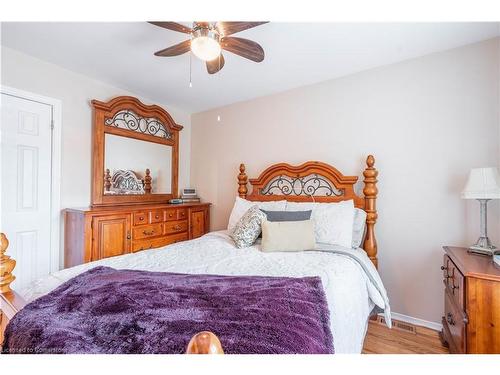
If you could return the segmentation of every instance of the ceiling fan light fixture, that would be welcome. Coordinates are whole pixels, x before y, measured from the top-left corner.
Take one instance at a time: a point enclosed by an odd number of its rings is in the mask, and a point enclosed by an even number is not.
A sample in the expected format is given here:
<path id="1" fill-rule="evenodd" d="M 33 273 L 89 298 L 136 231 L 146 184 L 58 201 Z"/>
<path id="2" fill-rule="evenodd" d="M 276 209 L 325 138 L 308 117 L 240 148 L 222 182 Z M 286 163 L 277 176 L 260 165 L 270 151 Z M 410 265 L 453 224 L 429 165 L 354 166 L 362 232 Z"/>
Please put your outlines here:
<path id="1" fill-rule="evenodd" d="M 221 51 L 221 46 L 217 40 L 208 36 L 201 36 L 192 39 L 191 44 L 191 49 L 195 56 L 204 61 L 210 61 L 216 59 L 220 55 Z"/>
<path id="2" fill-rule="evenodd" d="M 208 23 L 195 23 L 195 27 L 193 28 L 191 44 L 191 49 L 195 56 L 204 61 L 211 61 L 215 59 L 220 55 L 222 49 L 219 42 L 220 38 L 219 34 L 216 28 L 212 25 Z"/>

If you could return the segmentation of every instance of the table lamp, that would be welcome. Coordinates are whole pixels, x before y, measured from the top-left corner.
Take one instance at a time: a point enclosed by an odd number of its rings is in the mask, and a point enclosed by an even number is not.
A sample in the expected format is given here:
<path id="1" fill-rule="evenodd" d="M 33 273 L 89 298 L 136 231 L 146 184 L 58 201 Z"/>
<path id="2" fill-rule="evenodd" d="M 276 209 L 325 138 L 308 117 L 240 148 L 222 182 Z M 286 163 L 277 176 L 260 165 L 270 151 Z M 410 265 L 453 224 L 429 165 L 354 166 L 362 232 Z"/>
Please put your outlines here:
<path id="1" fill-rule="evenodd" d="M 480 236 L 476 244 L 469 247 L 469 251 L 472 252 L 481 254 L 492 255 L 497 248 L 493 245 L 492 245 L 487 235 L 487 202 L 492 199 L 500 199 L 500 177 L 497 169 L 489 167 L 490 168 L 475 168 L 470 171 L 467 183 L 461 194 L 462 199 L 477 199 L 480 203 Z"/>

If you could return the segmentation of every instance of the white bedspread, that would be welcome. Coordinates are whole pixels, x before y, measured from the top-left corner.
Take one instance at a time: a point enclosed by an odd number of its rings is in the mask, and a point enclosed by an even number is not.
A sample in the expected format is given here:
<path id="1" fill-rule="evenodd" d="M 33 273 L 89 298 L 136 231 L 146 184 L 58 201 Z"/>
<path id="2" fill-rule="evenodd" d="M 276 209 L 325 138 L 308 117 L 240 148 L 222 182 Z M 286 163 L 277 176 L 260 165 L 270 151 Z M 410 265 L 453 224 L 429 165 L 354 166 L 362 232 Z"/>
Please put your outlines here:
<path id="1" fill-rule="evenodd" d="M 60 271 L 34 282 L 28 287 L 19 292 L 29 302 L 49 292 L 67 280 L 97 265 L 104 265 L 119 269 L 129 269 L 197 274 L 242 275 L 283 276 L 297 277 L 308 276 L 320 276 L 324 287 L 330 311 L 331 328 L 334 339 L 335 352 L 340 353 L 360 353 L 362 348 L 367 326 L 367 320 L 372 309 L 376 305 L 386 312 L 386 317 L 391 316 L 386 293 L 378 274 L 363 250 L 341 248 L 342 252 L 351 251 L 365 264 L 364 268 L 353 258 L 339 253 L 320 251 L 285 253 L 262 253 L 257 245 L 243 249 L 237 249 L 225 231 L 210 233 L 198 239 L 180 243 L 161 248 L 106 259 L 74 267 Z"/>

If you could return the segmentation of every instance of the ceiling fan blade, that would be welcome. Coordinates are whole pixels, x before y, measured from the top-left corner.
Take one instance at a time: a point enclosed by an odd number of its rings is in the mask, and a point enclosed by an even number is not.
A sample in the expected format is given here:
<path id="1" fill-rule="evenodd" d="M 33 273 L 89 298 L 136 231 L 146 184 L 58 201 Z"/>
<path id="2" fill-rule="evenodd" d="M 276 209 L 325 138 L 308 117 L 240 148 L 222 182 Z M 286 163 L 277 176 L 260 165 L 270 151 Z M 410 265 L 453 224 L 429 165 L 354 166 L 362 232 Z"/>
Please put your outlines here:
<path id="1" fill-rule="evenodd" d="M 164 28 L 178 32 L 190 34 L 192 31 L 192 29 L 181 24 L 174 22 L 151 21 L 150 21 L 148 23 Z"/>
<path id="2" fill-rule="evenodd" d="M 218 21 L 217 26 L 220 32 L 225 36 L 231 35 L 242 31 L 248 29 L 264 24 L 269 22 L 270 21 L 256 22 L 230 22 L 222 21 L 224 22 L 219 22 Z"/>
<path id="3" fill-rule="evenodd" d="M 225 63 L 224 57 L 220 53 L 219 58 L 213 59 L 215 60 L 207 61 L 206 64 L 207 70 L 209 74 L 214 74 L 221 70 Z"/>
<path id="4" fill-rule="evenodd" d="M 265 56 L 263 48 L 257 43 L 253 41 L 247 39 L 234 37 L 224 37 L 221 42 L 222 49 L 226 50 L 233 53 L 256 62 L 260 62 L 264 60 L 264 56 Z"/>
<path id="5" fill-rule="evenodd" d="M 156 52 L 153 55 L 165 57 L 170 56 L 177 56 L 185 53 L 189 51 L 190 51 L 191 44 L 191 40 L 189 39 L 173 46 L 164 49 Z"/>

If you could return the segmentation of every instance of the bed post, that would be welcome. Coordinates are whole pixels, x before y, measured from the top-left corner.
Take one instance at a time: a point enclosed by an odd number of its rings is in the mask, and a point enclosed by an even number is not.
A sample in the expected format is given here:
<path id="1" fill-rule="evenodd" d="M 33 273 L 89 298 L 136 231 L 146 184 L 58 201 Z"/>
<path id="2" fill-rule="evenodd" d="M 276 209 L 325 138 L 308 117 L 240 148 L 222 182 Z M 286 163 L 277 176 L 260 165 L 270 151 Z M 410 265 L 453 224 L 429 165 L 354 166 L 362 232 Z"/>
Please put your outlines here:
<path id="1" fill-rule="evenodd" d="M 4 254 L 9 246 L 9 242 L 4 233 L 0 233 L 0 352 L 3 339 L 3 335 L 7 324 L 18 311 L 25 305 L 25 301 L 14 291 L 10 288 L 10 284 L 16 279 L 12 273 L 16 264 L 15 260 Z"/>
<path id="2" fill-rule="evenodd" d="M 374 167 L 375 159 L 373 155 L 369 155 L 366 160 L 367 168 L 363 171 L 364 179 L 364 184 L 363 193 L 365 197 L 365 210 L 367 214 L 366 223 L 367 227 L 365 239 L 362 246 L 377 269 L 378 268 L 377 249 L 377 243 L 376 241 L 374 227 L 376 223 L 378 215 L 377 216 L 376 202 L 378 190 L 376 185 L 378 181 L 377 180 L 378 172 Z"/>
<path id="3" fill-rule="evenodd" d="M 186 354 L 224 354 L 222 346 L 219 339 L 216 335 L 209 331 L 204 331 L 198 333 L 192 337 L 187 347 Z"/>
<path id="4" fill-rule="evenodd" d="M 238 175 L 238 184 L 239 186 L 238 191 L 239 197 L 245 199 L 247 195 L 248 192 L 247 185 L 248 178 L 245 172 L 245 165 L 242 163 L 239 168 L 240 173 Z"/>
<path id="5" fill-rule="evenodd" d="M 15 260 L 10 258 L 10 256 L 4 255 L 10 243 L 4 233 L 0 233 L 0 293 L 6 293 L 11 291 L 10 284 L 16 279 L 12 272 L 16 264 Z"/>

